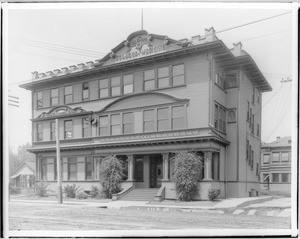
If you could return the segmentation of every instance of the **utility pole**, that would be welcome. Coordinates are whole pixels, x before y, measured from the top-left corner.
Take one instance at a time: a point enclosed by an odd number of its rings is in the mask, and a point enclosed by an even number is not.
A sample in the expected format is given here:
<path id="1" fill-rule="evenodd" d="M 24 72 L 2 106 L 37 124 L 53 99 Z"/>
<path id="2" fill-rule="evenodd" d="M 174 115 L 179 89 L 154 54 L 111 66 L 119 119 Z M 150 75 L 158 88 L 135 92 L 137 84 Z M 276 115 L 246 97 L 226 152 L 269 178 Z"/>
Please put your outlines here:
<path id="1" fill-rule="evenodd" d="M 56 149 L 57 167 L 57 189 L 58 203 L 61 204 L 63 203 L 62 192 L 61 172 L 61 164 L 60 149 L 59 132 L 59 119 L 55 119 L 56 133 Z"/>

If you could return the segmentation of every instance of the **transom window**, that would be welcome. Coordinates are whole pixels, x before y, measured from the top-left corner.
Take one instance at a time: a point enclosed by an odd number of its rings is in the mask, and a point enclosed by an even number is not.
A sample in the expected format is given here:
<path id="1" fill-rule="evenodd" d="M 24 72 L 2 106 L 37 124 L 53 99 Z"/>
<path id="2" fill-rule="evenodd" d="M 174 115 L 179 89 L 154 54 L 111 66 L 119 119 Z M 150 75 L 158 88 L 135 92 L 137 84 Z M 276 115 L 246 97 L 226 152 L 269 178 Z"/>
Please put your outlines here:
<path id="1" fill-rule="evenodd" d="M 116 96 L 121 94 L 121 78 L 120 76 L 116 76 L 116 77 L 111 78 L 111 96 Z"/>
<path id="2" fill-rule="evenodd" d="M 178 65 L 176 65 L 172 67 L 173 84 L 173 86 L 182 85 L 185 83 L 184 72 L 184 65 L 182 64 Z"/>
<path id="3" fill-rule="evenodd" d="M 163 68 L 158 68 L 158 86 L 159 90 L 161 88 L 165 88 L 170 86 L 169 77 L 169 67 L 161 67 Z"/>
<path id="4" fill-rule="evenodd" d="M 52 89 L 50 95 L 51 93 L 51 106 L 57 106 L 58 104 L 58 89 Z"/>
<path id="5" fill-rule="evenodd" d="M 85 101 L 89 100 L 89 84 L 90 83 L 86 82 L 84 84 L 83 82 L 82 89 L 82 95 L 83 93 L 82 97 L 83 101 Z"/>
<path id="6" fill-rule="evenodd" d="M 127 134 L 135 132 L 134 131 L 134 116 L 133 112 L 128 112 L 130 113 L 124 113 L 123 116 L 123 134 Z"/>
<path id="7" fill-rule="evenodd" d="M 68 86 L 64 88 L 64 100 L 65 104 L 68 104 L 73 103 L 73 88 L 72 86 Z"/>
<path id="8" fill-rule="evenodd" d="M 73 124 L 72 120 L 67 120 L 69 121 L 64 121 L 64 137 L 65 139 L 69 139 L 73 138 Z"/>
<path id="9" fill-rule="evenodd" d="M 123 93 L 126 94 L 133 93 L 133 75 L 131 74 L 129 75 L 125 75 L 123 78 Z"/>
<path id="10" fill-rule="evenodd" d="M 109 134 L 109 122 L 108 115 L 103 115 L 105 116 L 100 116 L 99 119 L 99 126 L 100 124 L 99 132 L 100 136 L 108 136 Z"/>
<path id="11" fill-rule="evenodd" d="M 155 90 L 155 70 L 153 69 L 149 70 L 148 70 L 144 72 L 144 90 L 146 91 Z"/>
<path id="12" fill-rule="evenodd" d="M 99 98 L 105 98 L 109 97 L 109 79 L 103 79 L 99 81 Z"/>
<path id="13" fill-rule="evenodd" d="M 43 92 L 38 92 L 37 95 L 37 108 L 42 108 L 43 106 Z"/>
<path id="14" fill-rule="evenodd" d="M 43 141 L 43 123 L 38 123 L 37 126 L 37 141 Z"/>

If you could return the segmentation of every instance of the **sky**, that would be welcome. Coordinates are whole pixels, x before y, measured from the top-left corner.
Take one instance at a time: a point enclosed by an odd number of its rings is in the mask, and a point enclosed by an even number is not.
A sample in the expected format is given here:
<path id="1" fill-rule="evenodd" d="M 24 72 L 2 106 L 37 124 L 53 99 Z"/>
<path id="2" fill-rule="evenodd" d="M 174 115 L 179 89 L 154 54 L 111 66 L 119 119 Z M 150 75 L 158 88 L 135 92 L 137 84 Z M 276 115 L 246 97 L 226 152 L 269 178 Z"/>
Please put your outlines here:
<path id="1" fill-rule="evenodd" d="M 150 33 L 165 35 L 177 40 L 198 35 L 203 36 L 206 28 L 214 27 L 218 38 L 222 40 L 228 48 L 232 48 L 233 43 L 241 42 L 244 50 L 250 54 L 272 87 L 273 92 L 263 93 L 262 126 L 262 142 L 269 142 L 274 141 L 278 135 L 282 137 L 291 135 L 292 103 L 293 82 L 280 83 L 282 79 L 292 78 L 293 65 L 292 56 L 292 17 L 290 4 L 276 4 L 274 8 L 272 4 L 265 5 L 257 4 L 231 4 L 167 3 L 132 3 L 117 3 L 69 4 L 65 3 L 55 4 L 34 4 L 7 4 L 4 13 L 4 66 L 6 90 L 8 94 L 19 98 L 19 107 L 7 106 L 8 118 L 8 139 L 9 145 L 14 151 L 19 146 L 31 141 L 31 92 L 19 87 L 20 84 L 31 80 L 31 71 L 43 72 L 95 60 L 100 59 L 113 48 L 128 37 L 133 32 L 142 29 L 141 12 L 143 7 L 143 28 Z M 290 13 L 265 20 L 262 19 L 290 12 Z M 217 33 L 225 29 L 229 30 Z"/>

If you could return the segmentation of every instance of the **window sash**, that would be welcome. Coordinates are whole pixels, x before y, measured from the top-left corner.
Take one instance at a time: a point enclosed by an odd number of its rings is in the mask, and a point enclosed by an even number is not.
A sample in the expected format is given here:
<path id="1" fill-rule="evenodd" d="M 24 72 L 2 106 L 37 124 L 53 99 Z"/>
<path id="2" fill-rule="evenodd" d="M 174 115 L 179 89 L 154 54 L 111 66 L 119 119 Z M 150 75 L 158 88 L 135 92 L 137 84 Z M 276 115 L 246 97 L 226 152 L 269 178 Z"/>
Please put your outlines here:
<path id="1" fill-rule="evenodd" d="M 65 121 L 64 124 L 64 138 L 67 139 L 73 138 L 73 124 L 72 120 L 68 121 Z"/>
<path id="2" fill-rule="evenodd" d="M 56 123 L 55 122 L 51 122 L 50 129 L 51 127 L 51 140 L 56 140 Z"/>
<path id="3" fill-rule="evenodd" d="M 273 153 L 272 156 L 272 162 L 279 162 L 279 153 Z"/>
<path id="4" fill-rule="evenodd" d="M 155 81 L 153 78 L 152 80 L 148 80 L 144 82 L 144 90 L 146 91 L 155 90 Z"/>
<path id="5" fill-rule="evenodd" d="M 282 173 L 281 176 L 281 182 L 286 183 L 290 182 L 289 181 L 289 173 Z"/>
<path id="6" fill-rule="evenodd" d="M 281 155 L 281 161 L 284 162 L 288 162 L 289 160 L 289 153 L 287 152 L 282 152 Z"/>
<path id="7" fill-rule="evenodd" d="M 86 157 L 85 160 L 85 179 L 88 180 L 92 180 L 93 165 L 91 157 Z"/>
<path id="8" fill-rule="evenodd" d="M 270 155 L 268 154 L 264 154 L 263 157 L 263 163 L 269 163 L 270 159 Z"/>
<path id="9" fill-rule="evenodd" d="M 39 124 L 37 124 L 37 141 L 43 141 L 43 124 L 41 123 Z"/>

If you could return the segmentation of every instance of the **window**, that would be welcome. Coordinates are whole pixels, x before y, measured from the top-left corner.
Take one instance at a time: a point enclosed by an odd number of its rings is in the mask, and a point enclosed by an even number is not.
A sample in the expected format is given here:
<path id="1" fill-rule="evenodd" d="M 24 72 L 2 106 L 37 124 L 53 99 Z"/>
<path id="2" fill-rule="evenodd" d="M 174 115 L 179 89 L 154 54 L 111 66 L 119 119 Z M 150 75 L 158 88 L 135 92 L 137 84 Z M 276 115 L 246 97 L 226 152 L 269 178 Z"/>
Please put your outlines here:
<path id="1" fill-rule="evenodd" d="M 123 113 L 123 134 L 127 134 L 135 132 L 134 131 L 134 115 L 131 111 L 130 113 Z"/>
<path id="2" fill-rule="evenodd" d="M 184 122 L 185 114 L 185 107 L 183 106 L 175 106 L 173 107 L 172 108 L 172 129 L 181 129 L 185 128 Z"/>
<path id="3" fill-rule="evenodd" d="M 100 116 L 99 119 L 99 128 L 100 126 L 99 132 L 100 136 L 108 136 L 109 134 L 109 122 L 108 115 L 104 115 L 106 116 Z"/>
<path id="4" fill-rule="evenodd" d="M 158 87 L 159 89 L 168 87 L 170 86 L 169 81 L 169 67 L 161 67 L 163 68 L 158 68 Z"/>
<path id="5" fill-rule="evenodd" d="M 286 183 L 290 182 L 289 181 L 289 173 L 282 173 L 281 176 L 281 182 Z"/>
<path id="6" fill-rule="evenodd" d="M 250 119 L 250 103 L 251 102 L 247 101 L 247 119 L 248 123 Z"/>
<path id="7" fill-rule="evenodd" d="M 226 113 L 225 109 L 221 106 L 217 104 L 215 104 L 215 118 L 214 116 L 215 122 L 214 120 L 215 124 L 215 128 L 223 132 L 226 132 Z"/>
<path id="8" fill-rule="evenodd" d="M 87 180 L 91 180 L 92 178 L 92 158 L 90 157 L 85 157 L 85 179 Z"/>
<path id="9" fill-rule="evenodd" d="M 109 97 L 109 79 L 103 79 L 99 81 L 99 98 L 104 98 Z"/>
<path id="10" fill-rule="evenodd" d="M 76 180 L 77 178 L 77 161 L 76 157 L 70 157 L 72 158 L 68 158 L 68 180 Z"/>
<path id="11" fill-rule="evenodd" d="M 260 136 L 260 126 L 261 125 L 257 124 L 257 136 Z"/>
<path id="12" fill-rule="evenodd" d="M 155 71 L 153 68 L 152 70 L 148 70 L 144 72 L 144 90 L 146 91 L 155 90 Z"/>
<path id="13" fill-rule="evenodd" d="M 145 110 L 144 113 L 144 132 L 151 132 L 155 130 L 154 119 L 155 121 L 155 116 L 154 112 L 155 113 L 153 109 L 149 110 Z"/>
<path id="14" fill-rule="evenodd" d="M 65 104 L 68 104 L 73 102 L 73 88 L 72 86 L 68 86 L 64 88 L 64 100 Z"/>
<path id="15" fill-rule="evenodd" d="M 270 157 L 270 155 L 268 154 L 263 154 L 263 163 L 265 164 L 269 163 Z"/>
<path id="16" fill-rule="evenodd" d="M 227 87 L 225 88 L 233 88 L 238 86 L 238 73 L 236 72 L 228 72 L 226 73 L 226 77 Z"/>
<path id="17" fill-rule="evenodd" d="M 121 94 L 121 88 L 120 83 L 121 85 L 121 80 L 120 76 L 116 76 L 116 77 L 111 78 L 111 96 L 116 96 Z"/>
<path id="18" fill-rule="evenodd" d="M 256 103 L 255 102 L 255 87 L 253 86 L 252 99 L 252 104 Z"/>
<path id="19" fill-rule="evenodd" d="M 135 161 L 135 180 L 138 181 L 143 181 L 143 159 L 141 158 L 136 158 Z"/>
<path id="20" fill-rule="evenodd" d="M 133 93 L 133 75 L 131 74 L 129 75 L 125 75 L 123 78 L 123 92 L 124 94 Z"/>
<path id="21" fill-rule="evenodd" d="M 281 161 L 284 162 L 288 162 L 289 160 L 289 153 L 287 152 L 282 152 L 281 155 Z"/>
<path id="22" fill-rule="evenodd" d="M 47 160 L 48 159 L 45 158 L 41 159 L 41 179 L 42 181 L 46 181 L 47 179 Z"/>
<path id="23" fill-rule="evenodd" d="M 83 82 L 82 89 L 82 97 L 83 101 L 85 101 L 89 100 L 89 84 L 90 83 L 86 82 L 84 84 Z"/>
<path id="24" fill-rule="evenodd" d="M 51 106 L 57 106 L 58 104 L 58 89 L 52 89 L 50 93 L 51 95 Z"/>
<path id="25" fill-rule="evenodd" d="M 279 173 L 272 173 L 272 182 L 279 182 Z"/>
<path id="26" fill-rule="evenodd" d="M 170 129 L 169 118 L 169 108 L 161 108 L 157 110 L 157 130 L 160 131 L 168 130 Z"/>
<path id="27" fill-rule="evenodd" d="M 89 137 L 91 137 L 91 126 L 90 119 L 88 116 L 87 118 L 83 118 L 82 120 L 82 124 L 83 136 L 84 138 Z"/>
<path id="28" fill-rule="evenodd" d="M 37 108 L 42 108 L 43 106 L 43 92 L 38 92 L 37 95 Z"/>
<path id="29" fill-rule="evenodd" d="M 236 122 L 236 109 L 228 109 L 228 123 L 232 123 Z"/>
<path id="30" fill-rule="evenodd" d="M 173 83 L 173 86 L 182 85 L 185 83 L 184 72 L 184 65 L 182 64 L 174 66 L 172 68 Z"/>
<path id="31" fill-rule="evenodd" d="M 251 129 L 252 123 L 252 108 L 250 108 L 249 113 L 249 126 Z"/>
<path id="32" fill-rule="evenodd" d="M 252 149 L 251 154 L 251 158 L 250 167 L 252 171 L 253 169 L 254 155 L 254 151 Z"/>
<path id="33" fill-rule="evenodd" d="M 38 123 L 37 126 L 37 141 L 43 141 L 43 124 L 42 123 Z"/>
<path id="34" fill-rule="evenodd" d="M 50 126 L 51 130 L 51 140 L 56 140 L 56 123 L 55 122 L 51 122 Z"/>
<path id="35" fill-rule="evenodd" d="M 225 90 L 225 81 L 222 75 L 220 74 L 222 73 L 216 73 L 215 76 L 215 84 L 219 86 L 222 90 Z"/>
<path id="36" fill-rule="evenodd" d="M 67 120 L 69 121 L 64 121 L 64 137 L 65 139 L 69 139 L 73 138 L 73 124 L 72 120 Z"/>
<path id="37" fill-rule="evenodd" d="M 249 140 L 246 140 L 246 159 L 248 162 L 249 158 Z"/>
<path id="38" fill-rule="evenodd" d="M 252 114 L 252 120 L 251 129 L 251 133 L 254 134 L 254 114 Z"/>
<path id="39" fill-rule="evenodd" d="M 256 176 L 260 175 L 259 174 L 259 165 L 260 164 L 256 163 Z"/>
<path id="40" fill-rule="evenodd" d="M 260 93 L 258 94 L 257 103 L 260 103 Z"/>
<path id="41" fill-rule="evenodd" d="M 272 162 L 279 162 L 279 153 L 273 153 L 272 156 Z"/>
<path id="42" fill-rule="evenodd" d="M 112 114 L 111 117 L 111 135 L 120 135 L 121 133 L 120 117 L 120 114 Z"/>

